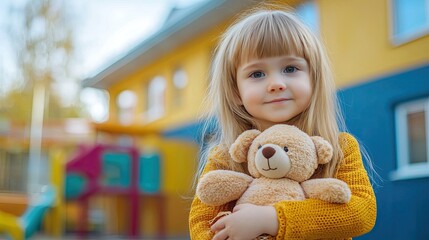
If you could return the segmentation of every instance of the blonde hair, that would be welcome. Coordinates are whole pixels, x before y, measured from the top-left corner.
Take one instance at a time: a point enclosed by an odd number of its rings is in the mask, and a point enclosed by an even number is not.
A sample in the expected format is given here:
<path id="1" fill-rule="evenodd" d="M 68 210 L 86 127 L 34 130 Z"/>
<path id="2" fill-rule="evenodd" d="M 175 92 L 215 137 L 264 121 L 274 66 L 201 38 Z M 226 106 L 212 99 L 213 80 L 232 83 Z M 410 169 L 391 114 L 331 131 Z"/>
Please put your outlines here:
<path id="1" fill-rule="evenodd" d="M 309 106 L 304 112 L 284 123 L 295 125 L 309 135 L 315 135 L 323 137 L 331 143 L 335 149 L 333 160 L 317 172 L 319 177 L 331 177 L 335 175 L 338 165 L 343 157 L 339 142 L 340 125 L 345 126 L 337 104 L 335 85 L 328 58 L 323 46 L 317 36 L 292 13 L 284 10 L 272 10 L 262 9 L 246 13 L 227 29 L 221 38 L 212 62 L 209 91 L 206 98 L 211 104 L 211 111 L 204 116 L 206 119 L 211 116 L 215 116 L 215 123 L 216 129 L 210 141 L 209 149 L 204 152 L 199 172 L 200 175 L 205 163 L 210 146 L 222 144 L 229 147 L 243 131 L 254 128 L 261 130 L 259 125 L 238 101 L 234 101 L 239 95 L 236 80 L 237 69 L 240 64 L 254 57 L 258 58 L 273 57 L 285 55 L 295 55 L 303 58 L 307 61 L 313 91 Z M 230 161 L 230 168 L 237 171 L 243 171 L 244 167 Z"/>

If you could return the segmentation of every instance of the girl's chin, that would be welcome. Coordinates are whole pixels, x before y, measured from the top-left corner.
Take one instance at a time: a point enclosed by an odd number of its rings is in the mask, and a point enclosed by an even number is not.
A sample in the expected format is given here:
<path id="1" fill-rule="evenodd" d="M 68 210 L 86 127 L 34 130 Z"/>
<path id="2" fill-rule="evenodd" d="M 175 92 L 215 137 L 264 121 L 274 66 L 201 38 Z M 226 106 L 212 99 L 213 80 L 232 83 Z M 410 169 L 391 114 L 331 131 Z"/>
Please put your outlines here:
<path id="1" fill-rule="evenodd" d="M 264 130 L 274 125 L 279 124 L 290 124 L 287 122 L 291 119 L 286 119 L 288 120 L 276 120 L 270 121 L 260 122 L 260 125 L 262 129 L 260 130 Z"/>

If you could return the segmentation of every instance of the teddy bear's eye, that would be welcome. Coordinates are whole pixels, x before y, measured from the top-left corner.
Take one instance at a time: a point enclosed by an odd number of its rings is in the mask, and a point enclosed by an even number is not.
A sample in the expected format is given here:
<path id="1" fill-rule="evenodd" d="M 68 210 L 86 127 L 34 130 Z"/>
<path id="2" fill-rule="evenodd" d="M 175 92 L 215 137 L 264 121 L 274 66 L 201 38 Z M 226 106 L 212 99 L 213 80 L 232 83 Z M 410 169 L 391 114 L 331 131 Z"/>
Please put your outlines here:
<path id="1" fill-rule="evenodd" d="M 289 148 L 285 146 L 284 149 L 285 153 L 286 152 L 290 151 L 287 149 Z"/>
<path id="2" fill-rule="evenodd" d="M 258 149 L 262 148 L 262 145 L 260 145 L 259 144 Z"/>

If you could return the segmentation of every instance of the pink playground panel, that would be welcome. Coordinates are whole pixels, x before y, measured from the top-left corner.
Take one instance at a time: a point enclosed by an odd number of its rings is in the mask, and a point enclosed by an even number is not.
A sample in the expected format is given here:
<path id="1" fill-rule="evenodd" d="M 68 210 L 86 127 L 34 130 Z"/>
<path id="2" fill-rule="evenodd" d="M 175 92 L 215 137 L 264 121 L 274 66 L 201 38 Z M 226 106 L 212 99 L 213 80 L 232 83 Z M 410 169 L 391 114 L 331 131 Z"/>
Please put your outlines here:
<path id="1" fill-rule="evenodd" d="M 129 233 L 131 237 L 138 237 L 139 215 L 139 196 L 138 175 L 139 153 L 136 148 L 128 147 L 113 146 L 97 145 L 88 149 L 83 149 L 83 151 L 66 164 L 66 174 L 78 174 L 85 177 L 86 181 L 85 188 L 76 198 L 82 208 L 80 222 L 78 229 L 80 235 L 85 235 L 88 224 L 88 212 L 89 198 L 95 194 L 100 193 L 115 194 L 128 195 L 130 199 L 130 210 L 129 214 L 130 218 L 130 228 Z M 125 188 L 124 187 L 110 186 L 102 185 L 100 179 L 102 176 L 102 157 L 105 152 L 113 152 L 129 154 L 131 161 L 130 177 L 131 181 L 129 186 Z"/>

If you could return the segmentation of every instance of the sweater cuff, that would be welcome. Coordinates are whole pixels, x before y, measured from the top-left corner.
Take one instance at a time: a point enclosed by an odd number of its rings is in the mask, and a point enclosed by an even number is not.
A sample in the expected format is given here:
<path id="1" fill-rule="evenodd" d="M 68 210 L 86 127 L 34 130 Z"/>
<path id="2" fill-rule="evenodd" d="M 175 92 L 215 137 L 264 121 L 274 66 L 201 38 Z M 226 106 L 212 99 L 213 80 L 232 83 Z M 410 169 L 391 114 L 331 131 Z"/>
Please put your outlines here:
<path id="1" fill-rule="evenodd" d="M 274 205 L 275 208 L 277 213 L 278 223 L 278 232 L 276 238 L 278 240 L 283 239 L 285 238 L 286 226 L 286 218 L 281 209 L 276 205 Z"/>

